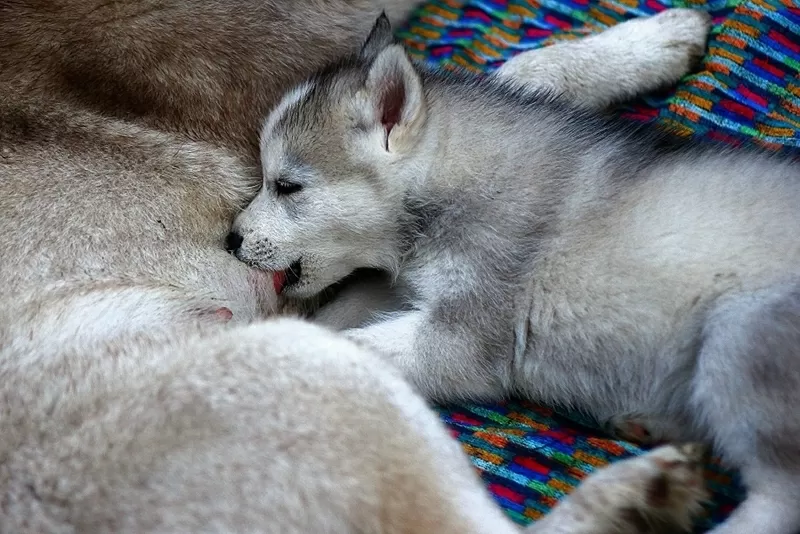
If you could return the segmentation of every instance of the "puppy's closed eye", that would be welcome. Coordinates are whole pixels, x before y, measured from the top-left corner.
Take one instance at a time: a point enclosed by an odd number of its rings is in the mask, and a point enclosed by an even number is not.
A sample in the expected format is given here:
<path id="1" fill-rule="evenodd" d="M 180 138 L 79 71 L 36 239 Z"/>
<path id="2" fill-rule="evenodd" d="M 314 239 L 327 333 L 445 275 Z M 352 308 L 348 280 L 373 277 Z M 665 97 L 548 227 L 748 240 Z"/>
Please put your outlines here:
<path id="1" fill-rule="evenodd" d="M 293 194 L 302 190 L 302 185 L 297 183 L 287 181 L 282 179 L 275 182 L 275 188 L 276 192 L 279 196 L 284 195 L 289 195 Z"/>

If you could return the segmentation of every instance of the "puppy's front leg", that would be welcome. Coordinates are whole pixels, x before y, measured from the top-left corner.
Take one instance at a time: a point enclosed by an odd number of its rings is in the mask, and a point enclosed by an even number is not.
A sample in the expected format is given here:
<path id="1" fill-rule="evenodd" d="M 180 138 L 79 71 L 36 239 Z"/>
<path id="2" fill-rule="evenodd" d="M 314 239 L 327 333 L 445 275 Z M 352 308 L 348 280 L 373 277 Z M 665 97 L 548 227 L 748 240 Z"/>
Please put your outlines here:
<path id="1" fill-rule="evenodd" d="M 598 34 L 579 40 L 560 43 L 519 54 L 504 64 L 494 75 L 532 90 L 548 90 L 561 94 L 578 104 L 595 109 L 601 109 L 657 89 L 677 83 L 680 78 L 687 74 L 704 52 L 710 24 L 710 16 L 701 10 L 676 8 L 667 10 L 655 16 L 628 20 Z"/>
<path id="2" fill-rule="evenodd" d="M 473 329 L 457 324 L 438 321 L 433 313 L 427 310 L 415 310 L 390 314 L 386 319 L 366 327 L 346 330 L 345 335 L 351 339 L 365 344 L 387 358 L 427 400 L 445 402 L 464 400 L 497 400 L 504 395 L 506 381 L 501 371 L 502 366 L 480 359 L 481 343 Z"/>
<path id="3" fill-rule="evenodd" d="M 378 271 L 370 271 L 357 274 L 357 278 L 348 281 L 331 302 L 327 303 L 311 315 L 310 319 L 314 322 L 339 331 L 347 329 L 360 327 L 373 321 L 382 314 L 399 311 L 404 308 L 404 303 L 399 292 L 393 287 L 388 275 Z"/>

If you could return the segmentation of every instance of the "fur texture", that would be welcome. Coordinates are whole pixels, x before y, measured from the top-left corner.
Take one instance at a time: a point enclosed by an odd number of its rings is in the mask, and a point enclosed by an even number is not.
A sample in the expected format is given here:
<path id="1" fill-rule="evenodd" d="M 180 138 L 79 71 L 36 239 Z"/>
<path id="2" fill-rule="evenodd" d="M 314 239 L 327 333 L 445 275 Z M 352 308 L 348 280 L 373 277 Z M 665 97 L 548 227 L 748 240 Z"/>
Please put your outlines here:
<path id="1" fill-rule="evenodd" d="M 647 420 L 654 433 L 668 439 L 700 439 L 710 443 L 744 475 L 749 500 L 714 534 L 794 534 L 800 526 L 800 415 L 794 407 L 800 402 L 800 247 L 795 236 L 800 232 L 800 173 L 795 163 L 766 154 L 672 139 L 657 130 L 606 117 L 548 91 L 529 91 L 505 80 L 434 71 L 412 63 L 392 39 L 385 20 L 378 23 L 362 52 L 325 68 L 295 89 L 266 121 L 261 140 L 265 187 L 233 226 L 243 237 L 236 255 L 253 266 L 270 269 L 293 268 L 283 292 L 298 297 L 313 295 L 359 268 L 378 268 L 393 276 L 402 306 L 346 334 L 380 350 L 429 400 L 496 400 L 512 394 L 584 410 L 603 422 L 617 418 Z M 703 28 L 703 16 L 677 10 L 657 21 L 669 27 L 669 16 Z"/>
<path id="2" fill-rule="evenodd" d="M 4 283 L 0 295 L 52 283 L 105 283 L 122 277 L 147 286 L 155 283 L 207 295 L 233 311 L 234 321 L 249 321 L 276 311 L 277 303 L 270 279 L 234 260 L 221 246 L 233 216 L 255 195 L 260 179 L 256 148 L 258 124 L 288 86 L 339 55 L 356 49 L 383 8 L 398 20 L 406 16 L 416 2 L 356 0 L 312 1 L 144 1 L 102 2 L 94 0 L 0 1 L 0 124 L 0 246 L 5 252 L 0 259 Z"/>
<path id="3" fill-rule="evenodd" d="M 375 355 L 328 331 L 301 321 L 285 319 L 236 328 L 178 327 L 168 334 L 123 334 L 99 346 L 74 337 L 55 353 L 49 351 L 50 340 L 29 339 L 24 347 L 8 347 L 9 330 L 0 329 L 4 360 L 0 373 L 3 383 L 18 386 L 0 393 L 3 432 L 0 436 L 0 533 L 151 532 L 386 533 L 513 533 L 518 531 L 491 500 L 457 443 L 449 436 L 436 416 L 402 378 Z M 632 533 L 641 521 L 683 526 L 703 495 L 698 449 L 666 447 L 640 458 L 615 464 L 574 494 L 551 514 L 555 529 L 533 527 L 533 533 Z M 71 303 L 48 301 L 50 310 L 75 310 Z M 598 506 L 596 496 L 603 495 L 605 506 Z"/>

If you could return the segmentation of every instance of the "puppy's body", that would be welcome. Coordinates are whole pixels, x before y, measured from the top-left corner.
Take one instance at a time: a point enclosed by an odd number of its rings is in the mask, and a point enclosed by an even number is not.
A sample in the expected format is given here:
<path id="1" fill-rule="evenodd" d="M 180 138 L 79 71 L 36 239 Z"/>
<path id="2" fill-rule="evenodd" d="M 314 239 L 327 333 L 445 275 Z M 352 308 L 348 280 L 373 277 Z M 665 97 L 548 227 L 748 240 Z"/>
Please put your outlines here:
<path id="1" fill-rule="evenodd" d="M 293 296 L 313 295 L 357 267 L 381 268 L 394 274 L 409 306 L 348 334 L 381 350 L 429 399 L 495 399 L 514 394 L 582 409 L 604 421 L 633 416 L 647 420 L 661 436 L 711 440 L 732 464 L 742 469 L 750 494 L 747 502 L 717 533 L 793 534 L 800 525 L 800 513 L 793 504 L 800 498 L 800 416 L 794 408 L 800 401 L 800 249 L 796 237 L 800 229 L 800 172 L 794 163 L 768 155 L 672 141 L 655 131 L 583 111 L 551 97 L 517 90 L 506 84 L 415 68 L 400 48 L 391 44 L 379 23 L 360 55 L 327 69 L 293 91 L 267 120 L 262 135 L 265 188 L 234 225 L 244 238 L 238 256 L 256 266 L 275 269 L 291 263 L 296 274 L 283 291 Z"/>

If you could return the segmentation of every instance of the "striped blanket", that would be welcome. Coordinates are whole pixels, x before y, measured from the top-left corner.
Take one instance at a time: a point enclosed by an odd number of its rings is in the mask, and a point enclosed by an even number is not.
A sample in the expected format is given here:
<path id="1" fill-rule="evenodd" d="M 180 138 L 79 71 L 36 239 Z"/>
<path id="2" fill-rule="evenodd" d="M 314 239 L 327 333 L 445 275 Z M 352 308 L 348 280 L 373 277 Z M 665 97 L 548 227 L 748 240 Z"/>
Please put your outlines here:
<path id="1" fill-rule="evenodd" d="M 652 14 L 669 7 L 691 7 L 711 12 L 714 22 L 708 52 L 700 69 L 665 94 L 652 95 L 621 107 L 620 113 L 637 121 L 656 122 L 682 135 L 740 145 L 753 143 L 774 150 L 800 154 L 800 5 L 790 0 L 690 0 L 670 2 L 663 0 L 439 0 L 426 3 L 398 33 L 413 57 L 446 67 L 459 67 L 479 72 L 489 72 L 517 53 L 564 39 L 575 39 L 633 17 Z M 575 414 L 562 414 L 529 403 L 511 402 L 499 405 L 475 405 L 440 408 L 440 415 L 472 458 L 494 497 L 513 519 L 523 524 L 541 517 L 562 496 L 572 490 L 587 473 L 610 462 L 642 451 L 633 445 L 608 439 L 588 421 Z M 712 461 L 705 474 L 715 497 L 696 527 L 702 533 L 725 518 L 743 496 L 735 476 Z"/>

